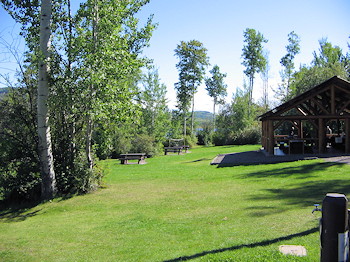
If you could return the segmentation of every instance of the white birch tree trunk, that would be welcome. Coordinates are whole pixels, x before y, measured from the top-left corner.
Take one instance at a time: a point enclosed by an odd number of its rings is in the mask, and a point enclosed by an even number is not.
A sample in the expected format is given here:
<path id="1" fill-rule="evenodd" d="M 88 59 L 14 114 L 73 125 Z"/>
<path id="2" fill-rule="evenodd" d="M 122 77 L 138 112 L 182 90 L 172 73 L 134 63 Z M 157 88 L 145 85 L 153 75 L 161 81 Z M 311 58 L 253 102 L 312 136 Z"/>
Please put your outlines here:
<path id="1" fill-rule="evenodd" d="M 88 167 L 91 171 L 93 169 L 93 165 L 92 148 L 92 131 L 93 125 L 92 121 L 90 117 L 88 117 L 86 131 L 86 149 L 85 147 L 87 161 Z"/>
<path id="2" fill-rule="evenodd" d="M 86 124 L 85 146 L 85 150 L 88 167 L 91 171 L 93 169 L 93 165 L 94 165 L 93 161 L 92 150 L 92 141 L 93 125 L 93 121 L 92 117 L 88 112 Z M 93 1 L 94 6 L 93 11 L 94 11 L 92 25 L 92 38 L 93 44 L 91 53 L 95 56 L 97 48 L 98 42 L 97 44 L 98 36 L 98 28 L 99 16 L 98 1 Z M 95 90 L 95 87 L 93 81 L 91 81 L 90 88 L 90 94 L 91 100 L 94 96 Z M 93 66 L 90 71 L 93 72 Z"/>
<path id="3" fill-rule="evenodd" d="M 192 97 L 192 105 L 191 120 L 191 136 L 195 135 L 194 134 L 194 100 L 195 92 L 193 92 Z"/>
<path id="4" fill-rule="evenodd" d="M 215 121 L 216 119 L 215 118 L 216 114 L 215 116 L 216 112 L 216 105 L 217 101 L 216 97 L 214 97 L 213 110 L 213 132 L 215 132 L 215 123 L 216 125 Z"/>
<path id="5" fill-rule="evenodd" d="M 38 87 L 37 91 L 38 95 L 37 102 L 37 110 L 38 132 L 39 143 L 38 146 L 42 182 L 41 189 L 41 195 L 42 199 L 50 199 L 54 197 L 56 190 L 56 183 L 53 162 L 52 146 L 49 122 L 48 104 L 49 90 L 48 72 L 49 70 L 48 62 L 49 56 L 49 51 L 51 32 L 50 24 L 51 20 L 51 0 L 42 0 L 41 5 L 40 30 L 40 46 L 39 59 L 38 82 Z"/>

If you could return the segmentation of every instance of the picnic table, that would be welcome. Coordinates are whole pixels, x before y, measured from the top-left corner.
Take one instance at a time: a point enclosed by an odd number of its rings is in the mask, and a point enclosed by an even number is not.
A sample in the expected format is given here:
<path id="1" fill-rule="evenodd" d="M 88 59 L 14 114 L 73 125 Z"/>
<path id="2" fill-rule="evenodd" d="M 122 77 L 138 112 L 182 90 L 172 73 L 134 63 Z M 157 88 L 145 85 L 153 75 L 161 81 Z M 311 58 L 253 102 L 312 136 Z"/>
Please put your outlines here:
<path id="1" fill-rule="evenodd" d="M 180 154 L 181 150 L 182 152 L 182 147 L 180 146 L 177 146 L 173 147 L 164 147 L 164 152 L 166 156 L 168 152 L 172 152 Z"/>
<path id="2" fill-rule="evenodd" d="M 132 160 L 138 160 L 138 164 L 145 164 L 146 153 L 128 153 L 124 154 L 120 154 L 120 157 L 117 159 L 121 160 L 121 164 L 126 164 L 130 163 L 127 161 Z"/>
<path id="3" fill-rule="evenodd" d="M 166 156 L 168 152 L 172 152 L 180 154 L 184 149 L 186 154 L 187 152 L 187 151 L 189 148 L 189 146 L 173 146 L 171 147 L 164 147 L 164 152 Z"/>

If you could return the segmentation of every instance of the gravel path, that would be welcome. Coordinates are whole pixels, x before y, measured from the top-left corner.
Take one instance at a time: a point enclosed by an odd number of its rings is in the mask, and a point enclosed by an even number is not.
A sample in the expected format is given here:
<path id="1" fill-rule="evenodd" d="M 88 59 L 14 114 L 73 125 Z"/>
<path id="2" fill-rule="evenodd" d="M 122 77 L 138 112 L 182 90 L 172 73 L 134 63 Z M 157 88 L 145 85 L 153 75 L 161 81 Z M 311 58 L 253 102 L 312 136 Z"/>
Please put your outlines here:
<path id="1" fill-rule="evenodd" d="M 266 155 L 264 151 L 251 151 L 238 153 L 226 154 L 222 154 L 217 156 L 212 160 L 211 165 L 218 165 L 218 167 L 224 167 L 242 165 L 270 164 L 284 162 L 289 162 L 302 160 L 317 159 L 321 158 L 328 162 L 335 162 L 339 163 L 350 164 L 350 155 L 330 154 L 303 154 L 305 155 L 294 154 L 279 156 L 274 155 L 272 156 Z"/>

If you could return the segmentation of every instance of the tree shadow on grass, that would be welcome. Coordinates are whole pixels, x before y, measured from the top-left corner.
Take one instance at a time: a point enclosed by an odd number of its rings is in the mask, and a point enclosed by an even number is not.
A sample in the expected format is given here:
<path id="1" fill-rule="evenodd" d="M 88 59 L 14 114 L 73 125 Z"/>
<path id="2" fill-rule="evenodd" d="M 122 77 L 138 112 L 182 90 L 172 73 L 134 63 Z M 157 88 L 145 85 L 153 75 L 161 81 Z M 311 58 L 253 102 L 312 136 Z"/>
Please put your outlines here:
<path id="1" fill-rule="evenodd" d="M 336 180 L 320 181 L 309 181 L 292 185 L 285 188 L 270 188 L 262 190 L 267 194 L 261 194 L 261 191 L 257 194 L 252 194 L 250 197 L 251 200 L 256 201 L 262 201 L 267 202 L 272 201 L 278 199 L 282 199 L 289 205 L 293 205 L 303 207 L 311 206 L 316 203 L 321 203 L 323 199 L 327 193 L 340 193 L 345 195 L 350 193 L 350 180 L 340 179 Z"/>
<path id="2" fill-rule="evenodd" d="M 247 208 L 253 213 L 250 215 L 263 216 L 277 213 L 281 213 L 287 210 L 290 206 L 294 206 L 303 208 L 308 207 L 312 208 L 313 204 L 317 203 L 321 203 L 327 193 L 335 193 L 350 194 L 350 179 L 333 179 L 330 177 L 325 180 L 320 180 L 318 174 L 322 173 L 322 176 L 326 178 L 329 169 L 333 167 L 343 166 L 345 164 L 329 162 L 325 162 L 323 163 L 314 163 L 305 165 L 276 168 L 254 172 L 242 175 L 242 178 L 246 178 L 271 179 L 271 187 L 265 188 L 252 193 L 248 196 L 248 201 L 259 203 L 270 203 L 277 200 L 282 200 L 286 204 L 282 207 L 265 208 L 260 206 L 260 204 Z M 286 182 L 278 187 L 273 187 L 273 178 L 289 178 Z M 271 205 L 263 204 L 263 206 L 269 206 Z M 290 178 L 295 178 L 295 180 L 291 180 Z M 304 179 L 310 179 L 307 181 Z"/>
<path id="3" fill-rule="evenodd" d="M 225 252 L 230 251 L 238 250 L 244 248 L 251 248 L 268 246 L 279 242 L 282 241 L 290 240 L 297 237 L 301 237 L 309 235 L 319 231 L 318 227 L 317 227 L 301 232 L 282 237 L 279 237 L 274 239 L 266 240 L 254 243 L 237 245 L 235 246 L 218 249 L 217 249 L 206 251 L 201 252 L 196 254 L 185 256 L 180 257 L 173 259 L 162 261 L 165 262 L 170 262 L 187 261 L 205 256 L 211 254 L 216 254 Z"/>
<path id="4" fill-rule="evenodd" d="M 288 209 L 285 207 L 280 207 L 276 208 L 275 206 L 266 206 L 261 205 L 257 206 L 253 206 L 245 208 L 245 209 L 249 211 L 250 213 L 249 215 L 253 217 L 265 217 L 265 216 L 277 214 L 285 212 Z"/>
<path id="5" fill-rule="evenodd" d="M 9 201 L 0 201 L 0 221 L 7 222 L 16 222 L 23 221 L 28 218 L 39 214 L 39 213 L 42 209 L 37 210 L 30 212 L 31 210 L 39 205 L 44 203 L 45 201 L 38 200 L 35 200 L 31 201 L 27 201 L 18 203 Z M 74 193 L 66 193 L 68 194 L 63 194 L 59 196 L 57 196 L 55 200 L 59 202 L 65 201 L 79 195 L 80 194 Z"/>
<path id="6" fill-rule="evenodd" d="M 36 201 L 32 201 L 34 202 L 28 202 L 19 204 L 3 202 L 0 203 L 0 221 L 7 222 L 7 223 L 12 222 L 18 222 L 23 221 L 30 217 L 32 217 L 38 214 L 41 210 L 41 209 L 33 211 L 30 210 L 38 205 L 42 202 Z"/>
<path id="7" fill-rule="evenodd" d="M 250 200 L 255 201 L 262 201 L 266 202 L 278 199 L 286 200 L 287 204 L 300 206 L 302 207 L 311 206 L 315 203 L 320 203 L 327 193 L 340 193 L 345 194 L 350 193 L 350 179 L 332 179 L 332 177 L 327 177 L 327 180 L 316 179 L 322 172 L 322 176 L 326 178 L 329 169 L 335 167 L 340 167 L 346 165 L 341 163 L 328 162 L 318 163 L 320 162 L 303 165 L 292 166 L 281 168 L 277 167 L 269 170 L 263 170 L 256 172 L 247 173 L 242 175 L 242 178 L 263 178 L 267 179 L 280 178 L 295 178 L 295 183 L 290 179 L 283 185 L 278 188 L 274 187 L 259 190 L 259 191 L 250 195 Z M 305 179 L 309 179 L 309 181 L 302 181 Z M 310 181 L 310 179 L 315 178 L 314 180 Z M 261 194 L 262 191 L 266 193 Z"/>
<path id="8" fill-rule="evenodd" d="M 265 169 L 257 172 L 253 172 L 246 174 L 242 175 L 242 178 L 259 178 L 278 177 L 282 178 L 293 177 L 300 179 L 314 177 L 316 176 L 311 174 L 318 172 L 327 172 L 326 169 L 336 166 L 343 166 L 346 164 L 330 162 L 325 162 L 321 163 L 317 162 L 319 163 L 304 164 L 296 166 L 290 166 L 281 168 L 272 164 L 273 168 L 268 170 Z"/>
<path id="9" fill-rule="evenodd" d="M 191 161 L 185 162 L 186 163 L 194 163 L 198 162 L 212 160 L 209 158 L 202 158 L 200 159 L 199 159 Z"/>

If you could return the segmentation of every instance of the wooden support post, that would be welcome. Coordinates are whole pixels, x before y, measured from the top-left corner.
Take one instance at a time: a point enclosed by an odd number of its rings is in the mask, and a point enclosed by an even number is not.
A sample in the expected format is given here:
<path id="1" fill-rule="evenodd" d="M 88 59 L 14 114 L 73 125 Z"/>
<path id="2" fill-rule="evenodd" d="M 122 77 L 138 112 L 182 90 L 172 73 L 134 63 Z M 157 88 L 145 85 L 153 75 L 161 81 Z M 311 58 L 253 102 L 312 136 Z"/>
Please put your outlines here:
<path id="1" fill-rule="evenodd" d="M 268 120 L 267 125 L 267 137 L 268 143 L 267 150 L 268 154 L 273 155 L 274 153 L 274 131 L 273 122 L 272 120 Z"/>
<path id="2" fill-rule="evenodd" d="M 346 118 L 345 121 L 345 153 L 350 153 L 350 119 L 348 118 Z"/>
<path id="3" fill-rule="evenodd" d="M 303 123 L 301 119 L 300 122 L 300 138 L 302 138 L 303 140 L 304 136 Z"/>
<path id="4" fill-rule="evenodd" d="M 262 121 L 262 145 L 265 150 L 267 149 L 267 134 L 266 125 L 266 121 Z"/>
<path id="5" fill-rule="evenodd" d="M 297 129 L 298 133 L 298 137 L 301 138 L 303 137 L 302 126 L 302 121 L 300 120 L 298 120 L 296 121 L 298 130 Z"/>
<path id="6" fill-rule="evenodd" d="M 333 84 L 330 89 L 331 91 L 331 114 L 334 114 L 332 115 L 336 114 L 336 110 L 335 107 L 336 109 L 335 92 L 335 87 Z"/>
<path id="7" fill-rule="evenodd" d="M 318 121 L 318 145 L 319 153 L 321 154 L 325 153 L 326 143 L 326 135 L 324 121 L 322 118 L 319 118 Z"/>

